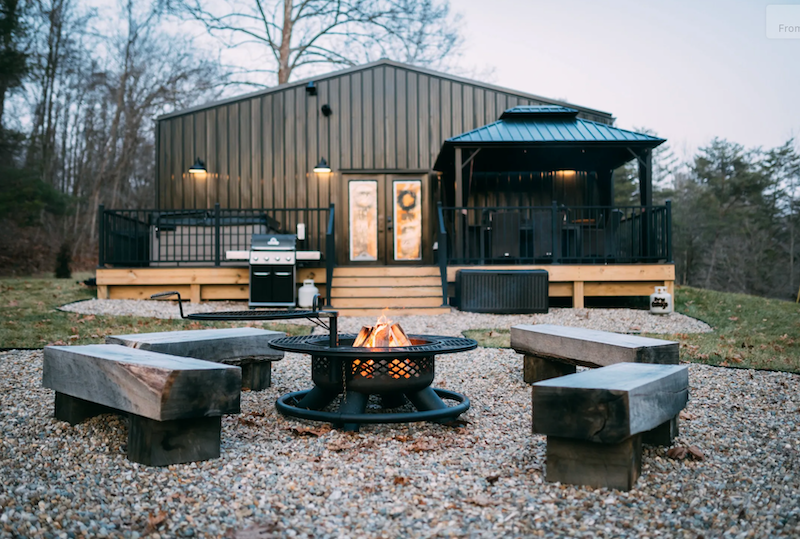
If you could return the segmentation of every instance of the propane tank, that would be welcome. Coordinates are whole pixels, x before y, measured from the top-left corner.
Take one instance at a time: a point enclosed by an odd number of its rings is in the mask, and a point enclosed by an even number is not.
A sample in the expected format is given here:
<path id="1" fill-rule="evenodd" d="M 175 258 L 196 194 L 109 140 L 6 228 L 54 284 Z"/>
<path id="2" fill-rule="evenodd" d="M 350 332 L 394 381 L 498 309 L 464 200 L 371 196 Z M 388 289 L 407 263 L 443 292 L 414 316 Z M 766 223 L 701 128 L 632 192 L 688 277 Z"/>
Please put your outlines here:
<path id="1" fill-rule="evenodd" d="M 673 310 L 673 305 L 672 296 L 667 292 L 668 288 L 665 286 L 657 286 L 654 293 L 650 295 L 650 314 L 670 314 Z"/>
<path id="2" fill-rule="evenodd" d="M 303 286 L 300 287 L 298 294 L 298 306 L 304 308 L 312 308 L 314 296 L 320 292 L 314 284 L 314 279 L 305 279 L 303 282 Z"/>

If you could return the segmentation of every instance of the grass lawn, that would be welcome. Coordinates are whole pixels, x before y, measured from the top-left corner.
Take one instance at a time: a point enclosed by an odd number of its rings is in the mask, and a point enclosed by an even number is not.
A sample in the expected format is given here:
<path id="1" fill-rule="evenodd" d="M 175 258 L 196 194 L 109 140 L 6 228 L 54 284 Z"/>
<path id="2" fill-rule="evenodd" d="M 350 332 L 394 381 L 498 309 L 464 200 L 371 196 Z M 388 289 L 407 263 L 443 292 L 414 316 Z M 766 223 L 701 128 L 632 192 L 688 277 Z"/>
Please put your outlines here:
<path id="1" fill-rule="evenodd" d="M 56 308 L 66 303 L 97 297 L 95 291 L 75 282 L 87 277 L 76 275 L 71 279 L 31 278 L 0 279 L 0 348 L 41 348 L 49 344 L 80 344 L 103 343 L 106 335 L 220 327 L 234 327 L 241 324 L 222 322 L 201 322 L 178 319 L 161 319 L 126 316 L 106 316 L 84 315 L 60 311 Z M 311 327 L 294 324 L 264 323 L 247 324 L 286 332 L 290 335 L 304 335 L 310 332 Z"/>
<path id="2" fill-rule="evenodd" d="M 675 306 L 676 311 L 705 321 L 714 328 L 714 332 L 702 334 L 649 335 L 650 336 L 680 341 L 682 360 L 713 365 L 767 369 L 794 372 L 800 372 L 800 304 L 739 294 L 724 293 L 687 287 L 676 288 Z M 509 328 L 465 331 L 465 336 L 478 340 L 482 346 L 499 347 L 510 347 Z"/>

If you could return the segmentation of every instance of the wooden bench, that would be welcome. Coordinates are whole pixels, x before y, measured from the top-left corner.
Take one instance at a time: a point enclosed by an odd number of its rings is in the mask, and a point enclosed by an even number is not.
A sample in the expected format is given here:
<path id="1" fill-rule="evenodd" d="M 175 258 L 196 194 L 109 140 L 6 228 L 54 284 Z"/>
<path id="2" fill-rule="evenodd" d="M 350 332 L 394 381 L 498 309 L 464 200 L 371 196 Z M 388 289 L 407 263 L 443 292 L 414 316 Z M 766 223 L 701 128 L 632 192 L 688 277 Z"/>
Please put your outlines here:
<path id="1" fill-rule="evenodd" d="M 623 362 L 659 364 L 679 364 L 679 346 L 678 342 L 580 328 L 543 324 L 539 325 L 516 325 L 511 328 L 511 348 L 524 355 L 523 379 L 527 383 L 534 383 L 539 381 L 575 373 L 577 365 L 596 368 Z"/>
<path id="2" fill-rule="evenodd" d="M 546 463 L 546 481 L 629 490 L 634 486 L 641 472 L 642 442 L 668 446 L 662 431 L 669 426 L 688 401 L 688 367 L 679 365 L 652 365 L 629 363 L 620 363 L 611 366 L 538 382 L 532 385 L 533 415 L 533 431 L 547 436 Z"/>
<path id="3" fill-rule="evenodd" d="M 281 360 L 285 353 L 271 348 L 270 343 L 274 339 L 285 336 L 283 332 L 247 327 L 235 328 L 193 330 L 124 335 L 106 336 L 106 344 L 117 344 L 177 356 L 188 357 L 242 367 L 242 388 L 257 391 L 271 387 L 271 362 Z"/>
<path id="4" fill-rule="evenodd" d="M 127 452 L 129 460 L 143 464 L 157 466 L 216 458 L 220 456 L 221 418 L 223 414 L 240 413 L 241 368 L 189 358 L 178 357 L 115 345 L 102 344 L 79 346 L 47 346 L 44 351 L 43 386 L 55 390 L 55 418 L 74 424 L 103 413 L 124 413 L 129 417 Z"/>

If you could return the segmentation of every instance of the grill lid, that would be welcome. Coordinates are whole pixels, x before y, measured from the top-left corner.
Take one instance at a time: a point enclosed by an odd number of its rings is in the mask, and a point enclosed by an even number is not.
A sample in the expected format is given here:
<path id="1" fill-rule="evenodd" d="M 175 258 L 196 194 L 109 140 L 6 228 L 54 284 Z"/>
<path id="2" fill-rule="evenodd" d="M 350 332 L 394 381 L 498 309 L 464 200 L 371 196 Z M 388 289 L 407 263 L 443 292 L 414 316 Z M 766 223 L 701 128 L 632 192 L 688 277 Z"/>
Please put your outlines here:
<path id="1" fill-rule="evenodd" d="M 281 250 L 279 251 L 295 250 L 297 237 L 293 234 L 253 234 L 251 238 L 251 250 L 256 251 L 264 251 Z"/>

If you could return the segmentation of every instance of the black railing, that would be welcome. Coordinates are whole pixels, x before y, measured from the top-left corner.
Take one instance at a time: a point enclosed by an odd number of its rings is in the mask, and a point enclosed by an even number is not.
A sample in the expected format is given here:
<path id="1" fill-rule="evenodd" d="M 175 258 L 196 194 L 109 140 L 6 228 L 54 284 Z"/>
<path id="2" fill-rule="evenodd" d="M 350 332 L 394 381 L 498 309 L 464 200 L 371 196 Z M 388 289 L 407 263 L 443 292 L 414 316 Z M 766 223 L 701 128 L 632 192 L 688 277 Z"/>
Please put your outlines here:
<path id="1" fill-rule="evenodd" d="M 327 208 L 249 209 L 221 209 L 218 204 L 212 209 L 184 210 L 126 210 L 104 209 L 102 205 L 98 208 L 99 265 L 125 267 L 167 266 L 242 265 L 241 261 L 226 261 L 226 251 L 248 251 L 252 234 L 279 233 L 296 233 L 298 224 L 305 224 L 305 239 L 298 240 L 297 249 L 301 251 L 320 251 L 323 260 L 330 263 L 335 257 L 335 242 L 333 226 L 334 210 L 333 205 Z"/>
<path id="2" fill-rule="evenodd" d="M 439 207 L 439 261 L 445 273 L 447 265 L 538 264 L 595 264 L 672 262 L 671 235 L 671 205 L 668 201 L 664 206 L 563 206 L 555 203 L 551 206 L 537 207 Z"/>

